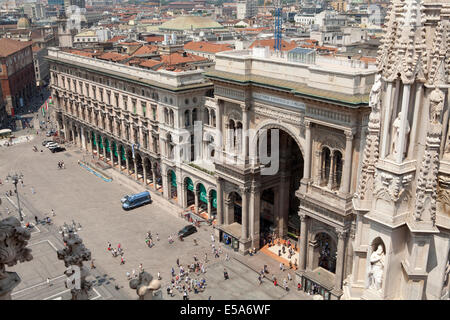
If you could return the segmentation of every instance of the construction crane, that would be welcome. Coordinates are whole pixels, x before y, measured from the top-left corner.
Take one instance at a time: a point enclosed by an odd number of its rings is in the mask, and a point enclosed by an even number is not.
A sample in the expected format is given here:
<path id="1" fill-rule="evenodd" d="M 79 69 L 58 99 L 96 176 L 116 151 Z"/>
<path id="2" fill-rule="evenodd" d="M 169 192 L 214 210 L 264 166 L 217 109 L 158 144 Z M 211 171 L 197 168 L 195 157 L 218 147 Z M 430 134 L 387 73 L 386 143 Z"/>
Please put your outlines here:
<path id="1" fill-rule="evenodd" d="M 274 50 L 278 52 L 282 51 L 281 50 L 282 32 L 282 7 L 281 0 L 274 0 L 273 3 L 275 8 L 274 17 Z"/>

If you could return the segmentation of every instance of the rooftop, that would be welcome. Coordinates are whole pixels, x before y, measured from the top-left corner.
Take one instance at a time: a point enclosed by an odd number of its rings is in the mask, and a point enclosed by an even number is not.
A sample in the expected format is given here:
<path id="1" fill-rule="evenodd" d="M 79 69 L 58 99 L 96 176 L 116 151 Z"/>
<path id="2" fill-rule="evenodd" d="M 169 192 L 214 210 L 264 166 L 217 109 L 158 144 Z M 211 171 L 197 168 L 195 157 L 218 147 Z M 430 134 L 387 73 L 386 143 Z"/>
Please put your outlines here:
<path id="1" fill-rule="evenodd" d="M 216 53 L 224 51 L 234 50 L 232 46 L 228 44 L 220 44 L 203 41 L 196 42 L 192 41 L 185 44 L 184 47 L 185 50 L 189 50 L 201 52 Z"/>
<path id="2" fill-rule="evenodd" d="M 182 31 L 186 30 L 207 29 L 223 29 L 224 27 L 219 23 L 210 18 L 206 17 L 198 16 L 180 16 L 166 22 L 159 26 L 159 30 L 167 30 Z"/>
<path id="3" fill-rule="evenodd" d="M 27 47 L 32 45 L 32 41 L 19 41 L 6 38 L 1 38 L 0 41 L 0 57 L 6 57 Z"/>

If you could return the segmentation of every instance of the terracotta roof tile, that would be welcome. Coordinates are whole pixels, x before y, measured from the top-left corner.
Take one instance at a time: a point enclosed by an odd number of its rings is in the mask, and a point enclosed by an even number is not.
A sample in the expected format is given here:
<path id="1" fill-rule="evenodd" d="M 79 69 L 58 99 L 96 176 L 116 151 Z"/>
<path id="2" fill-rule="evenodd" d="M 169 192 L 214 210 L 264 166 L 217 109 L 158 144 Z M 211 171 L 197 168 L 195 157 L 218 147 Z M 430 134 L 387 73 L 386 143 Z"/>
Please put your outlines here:
<path id="1" fill-rule="evenodd" d="M 0 57 L 6 57 L 27 47 L 32 45 L 32 41 L 19 41 L 6 38 L 2 38 L 1 40 L 0 38 Z"/>
<path id="2" fill-rule="evenodd" d="M 106 52 L 98 57 L 98 59 L 111 61 L 116 62 L 122 61 L 128 58 L 129 58 L 129 56 L 113 52 Z"/>
<path id="3" fill-rule="evenodd" d="M 193 41 L 184 45 L 184 50 L 189 50 L 201 52 L 215 53 L 225 51 L 233 50 L 232 46 L 227 44 L 220 44 L 202 41 L 198 42 L 193 42 Z"/>
<path id="4" fill-rule="evenodd" d="M 136 56 L 150 54 L 158 51 L 158 47 L 153 45 L 143 45 L 143 46 L 136 50 L 133 54 L 133 56 Z"/>
<path id="5" fill-rule="evenodd" d="M 275 39 L 267 39 L 263 40 L 255 40 L 249 48 L 260 47 L 267 47 L 273 48 L 275 44 Z M 289 42 L 282 40 L 280 41 L 282 41 L 281 44 L 282 44 L 281 49 L 283 51 L 289 51 L 297 47 L 297 45 L 294 41 L 290 42 Z"/>

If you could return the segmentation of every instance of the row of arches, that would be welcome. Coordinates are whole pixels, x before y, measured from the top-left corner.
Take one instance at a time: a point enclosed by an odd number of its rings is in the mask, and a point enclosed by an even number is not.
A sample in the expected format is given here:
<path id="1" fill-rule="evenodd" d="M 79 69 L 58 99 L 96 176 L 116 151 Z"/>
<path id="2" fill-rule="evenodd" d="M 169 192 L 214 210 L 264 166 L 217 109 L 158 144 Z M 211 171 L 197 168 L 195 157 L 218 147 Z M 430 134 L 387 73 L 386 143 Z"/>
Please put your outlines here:
<path id="1" fill-rule="evenodd" d="M 169 198 L 182 204 L 183 208 L 189 208 L 194 212 L 201 215 L 205 215 L 209 218 L 215 217 L 217 213 L 217 191 L 212 188 L 207 189 L 201 181 L 194 184 L 193 180 L 189 177 L 183 177 L 181 189 L 183 193 L 181 201 L 178 201 L 178 183 L 176 174 L 173 169 L 169 169 L 167 173 L 167 181 Z"/>

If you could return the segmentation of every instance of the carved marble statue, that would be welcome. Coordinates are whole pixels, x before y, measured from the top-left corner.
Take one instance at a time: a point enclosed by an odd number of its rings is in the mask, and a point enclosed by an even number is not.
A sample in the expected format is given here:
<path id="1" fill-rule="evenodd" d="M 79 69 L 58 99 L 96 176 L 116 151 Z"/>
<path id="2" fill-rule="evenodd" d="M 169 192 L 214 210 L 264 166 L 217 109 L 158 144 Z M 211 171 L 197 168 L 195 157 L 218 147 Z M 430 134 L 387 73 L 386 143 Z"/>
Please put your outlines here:
<path id="1" fill-rule="evenodd" d="M 132 279 L 129 283 L 130 288 L 136 289 L 137 295 L 139 296 L 139 300 L 153 300 L 154 298 L 153 294 L 155 290 L 161 289 L 161 284 L 159 280 L 153 279 L 152 275 L 144 271 L 139 274 L 139 277 L 136 279 Z"/>
<path id="2" fill-rule="evenodd" d="M 377 291 L 381 291 L 382 285 L 382 280 L 384 268 L 384 262 L 385 256 L 382 245 L 379 244 L 376 251 L 373 252 L 370 257 L 370 270 L 368 275 L 369 279 L 369 288 Z"/>
<path id="3" fill-rule="evenodd" d="M 27 248 L 26 247 L 31 236 L 29 231 L 22 227 L 18 219 L 12 217 L 8 217 L 0 222 L 0 300 L 10 300 L 12 290 L 19 284 L 21 280 L 17 273 L 13 272 L 7 272 L 5 269 L 5 265 L 10 267 L 15 265 L 18 261 L 23 262 L 32 260 L 31 249 Z"/>
<path id="4" fill-rule="evenodd" d="M 393 124 L 392 144 L 391 153 L 394 156 L 397 152 L 397 143 L 400 143 L 400 132 L 401 120 L 401 116 L 402 112 L 399 112 L 399 113 Z M 407 120 L 406 126 L 407 124 L 405 135 L 405 139 L 406 139 L 410 131 L 410 127 L 408 122 Z M 402 150 L 403 154 L 404 150 Z M 405 145 L 406 147 L 406 142 Z"/>
<path id="5" fill-rule="evenodd" d="M 83 261 L 89 261 L 91 258 L 91 252 L 86 248 L 77 234 L 69 231 L 69 232 L 63 234 L 63 239 L 65 244 L 65 248 L 57 251 L 57 255 L 58 259 L 63 260 L 67 269 L 65 273 L 68 277 L 66 281 L 66 287 L 71 289 L 72 300 L 88 300 L 88 293 L 91 287 L 91 282 L 86 280 L 86 278 L 89 274 L 89 269 L 83 266 Z"/>
<path id="6" fill-rule="evenodd" d="M 380 94 L 382 85 L 381 80 L 381 74 L 377 73 L 375 77 L 375 81 L 374 84 L 371 89 L 369 100 L 369 106 L 372 107 L 372 111 L 376 111 L 375 112 L 379 111 L 379 106 L 378 104 L 380 100 Z"/>

